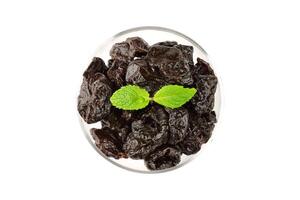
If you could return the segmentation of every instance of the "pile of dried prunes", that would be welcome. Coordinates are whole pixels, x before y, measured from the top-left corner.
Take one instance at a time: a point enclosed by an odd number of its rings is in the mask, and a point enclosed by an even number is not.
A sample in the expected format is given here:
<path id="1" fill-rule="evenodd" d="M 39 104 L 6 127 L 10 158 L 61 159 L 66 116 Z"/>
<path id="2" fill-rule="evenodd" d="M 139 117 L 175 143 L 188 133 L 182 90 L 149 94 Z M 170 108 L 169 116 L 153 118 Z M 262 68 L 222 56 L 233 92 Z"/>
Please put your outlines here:
<path id="1" fill-rule="evenodd" d="M 207 142 L 210 138 L 216 122 L 216 115 L 214 111 L 215 94 L 218 80 L 209 64 L 200 58 L 196 58 L 196 64 L 193 60 L 193 47 L 179 44 L 175 41 L 166 41 L 157 43 L 151 46 L 140 37 L 131 37 L 122 42 L 114 44 L 110 51 L 111 58 L 105 63 L 100 57 L 95 57 L 83 74 L 83 80 L 78 98 L 78 111 L 83 120 L 88 124 L 101 123 L 102 129 L 91 128 L 90 133 L 98 149 L 108 157 L 119 159 L 143 159 L 147 168 L 151 170 L 160 170 L 173 167 L 180 163 L 182 153 L 188 155 L 195 154 L 201 149 L 201 145 Z M 129 85 L 135 85 L 145 88 L 152 96 L 158 89 L 169 84 L 174 84 L 196 88 L 197 92 L 190 101 L 179 108 L 173 109 L 167 108 L 152 102 L 145 108 L 133 111 L 119 109 L 113 106 L 110 101 L 111 95 L 122 86 Z"/>

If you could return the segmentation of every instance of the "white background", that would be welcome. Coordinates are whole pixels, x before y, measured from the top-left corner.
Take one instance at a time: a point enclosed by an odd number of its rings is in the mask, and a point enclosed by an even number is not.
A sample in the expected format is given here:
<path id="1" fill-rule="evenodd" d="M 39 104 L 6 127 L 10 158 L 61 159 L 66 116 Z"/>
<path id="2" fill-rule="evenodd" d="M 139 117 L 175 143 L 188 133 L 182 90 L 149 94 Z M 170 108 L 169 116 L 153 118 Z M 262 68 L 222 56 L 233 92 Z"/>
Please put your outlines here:
<path id="1" fill-rule="evenodd" d="M 17 199 L 152 199 L 228 199 L 232 200 L 275 199 L 299 199 L 300 171 L 299 157 L 300 149 L 299 108 L 300 64 L 299 58 L 300 36 L 300 8 L 296 1 L 283 0 L 279 1 L 232 1 L 187 1 L 99 1 L 68 1 L 0 0 L 0 7 L 0 200 Z M 99 156 L 85 139 L 78 122 L 76 111 L 76 102 L 82 74 L 98 45 L 112 35 L 122 30 L 140 25 L 156 25 L 168 27 L 184 33 L 200 43 L 208 52 L 222 81 L 223 105 L 220 121 L 213 137 L 194 161 L 184 167 L 174 171 L 162 174 L 148 175 L 130 172 L 114 166 Z"/>

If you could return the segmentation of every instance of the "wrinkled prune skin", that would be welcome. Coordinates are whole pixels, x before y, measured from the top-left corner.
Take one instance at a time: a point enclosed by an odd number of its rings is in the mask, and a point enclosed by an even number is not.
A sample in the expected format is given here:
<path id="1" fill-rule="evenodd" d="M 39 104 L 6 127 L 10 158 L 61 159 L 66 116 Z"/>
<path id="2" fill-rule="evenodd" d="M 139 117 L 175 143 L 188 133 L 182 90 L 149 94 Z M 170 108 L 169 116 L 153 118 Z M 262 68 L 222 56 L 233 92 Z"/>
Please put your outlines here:
<path id="1" fill-rule="evenodd" d="M 203 59 L 197 58 L 197 63 L 195 64 L 195 68 L 192 70 L 194 70 L 193 73 L 194 77 L 196 77 L 196 79 L 198 75 L 215 75 L 213 70 L 210 66 L 208 62 L 204 61 Z"/>
<path id="2" fill-rule="evenodd" d="M 140 57 L 146 55 L 148 51 L 148 44 L 141 38 L 137 37 L 133 37 L 131 38 L 127 38 L 126 41 L 119 43 L 114 44 L 111 50 L 110 49 L 110 54 L 113 60 L 114 59 L 121 60 L 126 62 L 131 61 L 135 58 L 133 57 Z"/>
<path id="3" fill-rule="evenodd" d="M 120 42 L 122 43 L 115 43 L 110 51 L 110 55 L 112 59 L 121 60 L 125 62 L 127 62 L 131 60 L 132 60 L 132 59 L 129 54 L 129 48 L 130 48 L 129 44 L 125 42 Z"/>
<path id="4" fill-rule="evenodd" d="M 115 135 L 116 134 L 114 130 L 108 129 L 110 128 L 104 127 L 106 128 L 98 129 L 94 129 L 96 128 L 91 129 L 91 134 L 93 138 L 98 149 L 104 154 L 109 157 L 112 157 L 116 159 L 123 158 L 127 158 L 127 156 L 125 152 L 124 152 L 122 148 L 122 144 Z"/>
<path id="5" fill-rule="evenodd" d="M 175 47 L 170 47 L 159 45 L 154 45 L 150 47 L 147 55 L 147 59 L 151 67 L 152 66 L 157 67 L 160 73 L 160 74 L 167 83 L 174 84 L 190 85 L 194 82 L 193 81 L 190 70 L 190 66 L 188 64 L 185 60 L 183 54 L 180 49 L 179 49 Z"/>
<path id="6" fill-rule="evenodd" d="M 129 56 L 133 58 L 135 57 L 139 57 L 144 56 L 147 54 L 149 46 L 147 42 L 141 38 L 139 37 L 130 37 L 132 38 L 127 38 L 125 42 L 127 42 L 129 45 L 130 46 L 129 51 Z"/>
<path id="7" fill-rule="evenodd" d="M 197 136 L 200 137 L 202 143 L 206 143 L 210 138 L 212 134 L 212 132 L 215 126 L 216 121 L 217 123 L 216 115 L 214 111 L 209 111 L 211 112 L 203 113 L 198 119 L 198 128 L 200 131 L 200 135 Z"/>
<path id="8" fill-rule="evenodd" d="M 200 138 L 196 136 L 187 136 L 183 141 L 179 143 L 179 147 L 182 153 L 184 153 L 186 155 L 191 155 L 197 153 L 199 151 L 200 151 L 202 143 Z"/>
<path id="9" fill-rule="evenodd" d="M 105 63 L 102 59 L 98 57 L 94 57 L 92 61 L 88 67 L 85 71 L 83 75 L 86 79 L 88 79 L 92 76 L 97 73 L 100 73 L 105 74 L 108 68 L 107 67 L 105 64 Z"/>
<path id="10" fill-rule="evenodd" d="M 163 108 L 161 108 L 158 106 L 153 106 L 149 112 L 142 115 L 141 120 L 137 120 L 132 122 L 131 129 L 132 127 L 132 132 L 128 136 L 123 148 L 130 158 L 137 159 L 142 159 L 146 157 L 149 153 L 159 146 L 166 143 L 168 138 L 168 131 L 167 116 Z"/>
<path id="11" fill-rule="evenodd" d="M 179 45 L 174 46 L 179 49 L 182 53 L 185 60 L 188 64 L 190 67 L 194 65 L 193 58 L 193 51 L 194 51 L 192 46 L 184 45 L 179 44 Z"/>
<path id="12" fill-rule="evenodd" d="M 131 62 L 130 61 L 126 74 L 126 82 L 128 83 L 137 84 L 141 84 L 151 80 L 151 73 L 150 68 L 145 60 L 135 60 Z"/>
<path id="13" fill-rule="evenodd" d="M 118 88 L 125 85 L 125 77 L 127 69 L 128 63 L 120 60 L 110 60 L 109 64 L 109 68 L 107 72 L 107 76 L 116 86 Z"/>
<path id="14" fill-rule="evenodd" d="M 210 111 L 212 112 L 204 113 L 201 115 L 196 115 L 192 117 L 190 117 L 190 126 L 187 131 L 187 135 L 184 140 L 179 143 L 178 145 L 181 150 L 183 154 L 189 155 L 197 153 L 201 149 L 201 145 L 207 142 L 210 138 L 216 122 L 216 115 L 214 111 Z"/>
<path id="15" fill-rule="evenodd" d="M 193 75 L 195 84 L 197 91 L 197 92 L 193 98 L 192 97 L 191 102 L 194 106 L 194 109 L 200 114 L 212 110 L 214 106 L 214 102 L 215 98 L 214 97 L 217 87 L 218 80 L 210 66 L 204 61 L 198 58 L 194 69 L 193 70 Z"/>
<path id="16" fill-rule="evenodd" d="M 129 63 L 129 64 L 126 75 L 126 83 L 138 85 L 146 89 L 151 95 L 155 92 L 161 87 L 167 83 L 163 80 L 163 77 L 158 76 L 159 73 L 157 69 L 148 65 L 147 61 L 141 59 L 137 59 Z"/>
<path id="17" fill-rule="evenodd" d="M 187 109 L 183 108 L 178 108 L 180 109 L 166 109 L 169 114 L 169 127 L 170 131 L 169 135 L 169 139 L 168 143 L 174 145 L 182 141 L 186 136 L 188 132 L 187 131 L 189 123 L 189 114 Z"/>
<path id="18" fill-rule="evenodd" d="M 167 146 L 164 146 L 160 147 L 150 154 L 145 158 L 145 164 L 148 169 L 153 170 L 161 170 L 173 167 L 177 165 L 180 162 L 181 158 L 181 152 L 177 149 L 173 147 Z"/>
<path id="19" fill-rule="evenodd" d="M 123 118 L 119 116 L 122 116 L 122 111 L 118 109 L 112 107 L 111 110 L 112 108 L 111 114 L 110 114 L 103 119 L 102 118 L 101 123 L 103 128 L 105 127 L 109 128 L 114 131 L 115 131 L 115 134 L 118 138 L 123 144 L 125 142 L 126 138 L 131 131 L 131 128 L 127 121 Z"/>
<path id="20" fill-rule="evenodd" d="M 197 91 L 197 92 L 193 98 L 191 99 L 191 103 L 193 104 L 196 111 L 200 114 L 208 111 L 213 109 L 214 105 L 214 99 L 215 101 L 214 95 L 216 91 L 218 81 L 216 77 L 212 75 L 199 75 L 199 79 L 195 81 L 197 82 L 195 83 Z"/>
<path id="21" fill-rule="evenodd" d="M 159 45 L 163 46 L 172 47 L 178 44 L 176 41 L 162 41 L 164 42 L 160 42 L 153 44 L 155 45 Z"/>
<path id="22" fill-rule="evenodd" d="M 108 81 L 104 75 L 100 73 L 97 73 L 87 78 L 84 77 L 79 96 L 78 97 L 78 103 L 77 108 L 82 118 L 89 124 L 97 122 L 102 119 L 110 113 L 111 104 L 108 98 L 112 95 L 112 91 L 110 87 L 107 83 Z"/>
<path id="23" fill-rule="evenodd" d="M 209 112 L 201 114 L 202 115 L 196 114 L 195 115 L 190 117 L 190 122 L 189 131 L 190 129 L 189 135 L 194 135 L 198 136 L 202 134 L 203 135 L 207 137 L 210 137 L 211 133 L 214 128 L 214 124 L 217 122 L 216 117 L 216 115 L 214 111 L 209 111 Z"/>

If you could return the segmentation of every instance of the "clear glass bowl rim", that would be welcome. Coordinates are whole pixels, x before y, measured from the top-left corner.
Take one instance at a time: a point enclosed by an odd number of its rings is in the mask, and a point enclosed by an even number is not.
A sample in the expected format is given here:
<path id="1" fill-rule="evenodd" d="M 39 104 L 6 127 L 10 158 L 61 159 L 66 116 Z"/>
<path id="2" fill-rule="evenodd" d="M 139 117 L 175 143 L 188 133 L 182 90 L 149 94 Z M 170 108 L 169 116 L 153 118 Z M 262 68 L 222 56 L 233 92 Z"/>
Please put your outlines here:
<path id="1" fill-rule="evenodd" d="M 169 28 L 157 26 L 140 26 L 138 27 L 130 28 L 120 32 L 108 39 L 99 46 L 98 49 L 102 49 L 102 46 L 106 45 L 116 38 L 129 33 L 140 31 L 159 31 L 166 32 L 177 35 L 178 36 L 185 39 L 191 43 L 193 44 L 193 46 L 197 48 L 207 57 L 210 64 L 211 66 L 211 61 L 208 56 L 207 52 L 195 41 L 189 37 L 180 32 L 177 31 Z M 112 160 L 105 155 L 97 148 L 95 144 L 91 138 L 90 134 L 86 129 L 84 124 L 85 124 L 84 120 L 81 117 L 77 111 L 77 113 L 79 118 L 80 124 L 85 136 L 88 141 L 97 152 L 105 159 L 114 165 L 115 165 L 121 168 L 129 171 L 134 172 L 145 174 L 154 174 L 166 172 L 175 170 L 176 169 L 180 168 L 190 162 L 196 157 L 199 152 L 189 156 L 192 158 L 190 158 L 184 162 L 180 162 L 179 164 L 174 167 L 166 169 L 160 170 L 146 171 L 133 169 L 122 165 Z M 219 109 L 216 113 L 218 122 L 219 124 L 219 119 L 221 107 L 222 97 L 220 90 L 220 78 L 216 72 L 218 79 L 217 91 L 219 94 Z M 212 67 L 215 72 L 215 69 L 212 65 Z"/>

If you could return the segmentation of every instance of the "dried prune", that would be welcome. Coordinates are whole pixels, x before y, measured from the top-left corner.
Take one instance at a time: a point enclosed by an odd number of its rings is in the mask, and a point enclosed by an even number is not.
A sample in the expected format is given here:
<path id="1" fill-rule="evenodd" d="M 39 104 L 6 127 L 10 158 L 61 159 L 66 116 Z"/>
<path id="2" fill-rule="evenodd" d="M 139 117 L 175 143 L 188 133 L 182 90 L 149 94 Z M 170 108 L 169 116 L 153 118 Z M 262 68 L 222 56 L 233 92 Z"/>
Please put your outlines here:
<path id="1" fill-rule="evenodd" d="M 203 113 L 198 119 L 198 128 L 200 131 L 200 135 L 197 136 L 200 138 L 202 143 L 206 143 L 210 138 L 213 130 L 217 121 L 216 119 L 216 115 L 214 111 L 209 111 L 211 112 Z"/>
<path id="2" fill-rule="evenodd" d="M 127 69 L 128 64 L 126 62 L 119 60 L 111 60 L 111 62 L 109 64 L 109 68 L 107 72 L 107 75 L 110 80 L 118 87 L 125 85 L 125 77 Z"/>
<path id="3" fill-rule="evenodd" d="M 98 122 L 110 113 L 111 104 L 109 100 L 110 95 L 111 97 L 112 91 L 108 84 L 106 84 L 107 80 L 104 75 L 100 73 L 96 73 L 88 78 L 84 78 L 81 87 L 80 93 L 78 97 L 78 104 L 77 108 L 81 116 L 88 124 Z"/>
<path id="4" fill-rule="evenodd" d="M 183 59 L 183 55 L 181 51 L 178 48 L 165 46 L 159 45 L 154 45 L 150 47 L 147 55 L 147 59 L 149 60 L 150 65 L 160 66 L 161 65 L 166 65 L 171 63 L 175 63 Z"/>
<path id="5" fill-rule="evenodd" d="M 109 157 L 112 157 L 116 159 L 123 158 L 127 158 L 127 156 L 125 152 L 123 151 L 122 147 L 122 143 L 117 138 L 114 131 L 106 127 L 105 128 L 99 129 L 94 129 L 96 128 L 91 129 L 91 134 L 93 138 L 98 149 L 104 154 Z"/>
<path id="6" fill-rule="evenodd" d="M 196 95 L 192 98 L 191 102 L 194 106 L 194 108 L 199 114 L 207 112 L 212 110 L 214 106 L 214 102 L 215 98 L 214 97 L 217 87 L 218 80 L 209 64 L 203 60 L 199 58 L 198 58 L 196 63 L 192 71 L 195 84 L 197 91 Z"/>
<path id="7" fill-rule="evenodd" d="M 147 56 L 150 66 L 154 66 L 158 67 L 160 73 L 163 77 L 168 83 L 175 83 L 185 85 L 190 85 L 194 82 L 193 81 L 190 71 L 190 67 L 188 64 L 185 60 L 182 52 L 178 48 L 159 45 L 154 45 L 149 48 L 149 51 L 147 55 Z"/>
<path id="8" fill-rule="evenodd" d="M 105 64 L 105 63 L 102 59 L 98 57 L 94 57 L 92 61 L 88 67 L 85 71 L 83 75 L 84 77 L 88 79 L 92 76 L 97 73 L 100 73 L 105 74 L 108 68 L 107 67 Z"/>
<path id="9" fill-rule="evenodd" d="M 127 38 L 125 42 L 118 43 L 114 44 L 111 50 L 110 49 L 110 54 L 113 59 L 116 59 L 128 62 L 129 61 L 133 60 L 134 57 L 140 57 L 146 55 L 148 50 L 148 44 L 141 38 L 137 37 L 133 37 L 131 38 Z"/>
<path id="10" fill-rule="evenodd" d="M 147 53 L 149 45 L 148 44 L 146 41 L 139 37 L 130 37 L 132 38 L 127 38 L 125 42 L 126 42 L 130 45 L 129 52 L 130 57 L 138 57 L 145 56 Z"/>
<path id="11" fill-rule="evenodd" d="M 150 154 L 145 158 L 145 164 L 148 169 L 153 170 L 161 170 L 173 167 L 177 165 L 180 162 L 181 158 L 181 152 L 177 149 L 173 147 L 167 146 L 162 146 Z"/>
<path id="12" fill-rule="evenodd" d="M 204 61 L 203 59 L 197 58 L 197 63 L 195 65 L 193 73 L 194 77 L 196 77 L 196 80 L 198 75 L 215 75 L 213 70 L 210 66 L 208 62 Z"/>
<path id="13" fill-rule="evenodd" d="M 199 151 L 200 151 L 202 143 L 200 138 L 196 136 L 188 136 L 181 142 L 179 144 L 180 149 L 185 155 L 189 155 L 197 153 Z"/>
<path id="14" fill-rule="evenodd" d="M 144 60 L 135 60 L 130 63 L 129 62 L 128 68 L 126 74 L 126 82 L 130 83 L 135 84 L 143 83 L 150 80 L 151 72 L 148 70 L 150 69 L 146 61 Z"/>
<path id="15" fill-rule="evenodd" d="M 168 133 L 167 116 L 163 108 L 156 106 L 151 108 L 151 110 L 143 115 L 142 116 L 141 120 L 137 120 L 132 122 L 132 132 L 128 136 L 126 141 L 123 147 L 125 151 L 131 158 L 136 159 L 140 159 L 144 158 L 152 151 L 159 146 L 166 143 L 168 138 Z"/>
<path id="16" fill-rule="evenodd" d="M 176 144 L 184 139 L 187 134 L 187 130 L 189 123 L 189 114 L 186 108 L 180 108 L 178 109 L 167 109 L 167 111 L 169 114 L 169 127 L 170 131 L 168 144 Z"/>
<path id="17" fill-rule="evenodd" d="M 196 153 L 201 149 L 201 145 L 207 142 L 211 136 L 211 134 L 214 128 L 216 121 L 216 116 L 214 111 L 209 112 L 201 114 L 202 115 L 196 115 L 191 117 L 190 120 L 190 126 L 187 131 L 187 135 L 184 140 L 179 143 L 178 145 L 183 153 L 187 155 L 195 154 Z"/>
<path id="18" fill-rule="evenodd" d="M 192 46 L 184 45 L 179 44 L 179 45 L 174 46 L 179 49 L 181 50 L 179 51 L 181 51 L 186 62 L 191 66 L 195 65 L 194 64 L 193 59 L 193 48 Z"/>
<path id="19" fill-rule="evenodd" d="M 146 89 L 151 95 L 161 87 L 167 83 L 163 80 L 163 77 L 158 76 L 158 70 L 153 67 L 149 66 L 147 62 L 146 61 L 141 59 L 138 59 L 131 62 L 128 67 L 126 75 L 126 82 L 138 85 Z"/>
<path id="20" fill-rule="evenodd" d="M 110 51 L 110 55 L 112 58 L 113 59 L 121 60 L 127 62 L 131 60 L 132 60 L 132 59 L 129 54 L 129 48 L 130 48 L 129 44 L 125 42 L 120 42 L 122 43 L 118 43 L 114 44 Z"/>
<path id="21" fill-rule="evenodd" d="M 194 115 L 190 117 L 190 126 L 191 130 L 195 130 L 189 133 L 193 133 L 193 135 L 200 135 L 202 131 L 203 132 L 209 132 L 214 128 L 214 124 L 217 122 L 216 119 L 216 115 L 214 111 L 209 111 L 209 112 L 201 114 L 199 114 L 195 113 Z"/>
<path id="22" fill-rule="evenodd" d="M 194 108 L 199 114 L 212 110 L 214 106 L 214 99 L 215 101 L 214 95 L 216 91 L 218 81 L 215 75 L 198 75 L 196 82 L 195 80 L 195 85 L 197 89 L 197 93 L 195 95 L 191 100 L 191 102 L 194 106 Z"/>
<path id="23" fill-rule="evenodd" d="M 124 119 L 119 116 L 123 114 L 122 113 L 120 110 L 113 108 L 112 109 L 111 114 L 105 117 L 105 118 L 101 120 L 102 126 L 103 127 L 107 127 L 115 131 L 115 135 L 123 142 L 125 142 L 127 136 L 131 130 L 130 124 Z"/>

